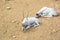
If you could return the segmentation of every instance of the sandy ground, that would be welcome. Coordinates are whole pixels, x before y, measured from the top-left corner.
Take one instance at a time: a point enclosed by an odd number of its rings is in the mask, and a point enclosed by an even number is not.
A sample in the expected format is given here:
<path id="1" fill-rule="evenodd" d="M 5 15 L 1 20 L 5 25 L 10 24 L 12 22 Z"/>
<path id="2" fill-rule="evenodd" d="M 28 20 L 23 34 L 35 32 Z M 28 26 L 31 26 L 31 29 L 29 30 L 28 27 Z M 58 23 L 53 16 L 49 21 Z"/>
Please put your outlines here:
<path id="1" fill-rule="evenodd" d="M 56 17 L 50 18 L 41 18 L 43 17 L 39 18 L 40 23 L 41 23 L 39 27 L 34 28 L 34 27 L 26 31 L 22 32 L 21 27 L 22 29 L 21 21 L 22 23 L 23 16 L 23 12 L 25 17 L 27 17 L 28 14 L 29 17 L 33 16 L 31 17 L 35 16 L 36 12 L 43 7 L 46 6 L 55 8 L 59 13 L 60 9 L 60 0 L 54 1 L 56 0 L 8 0 L 10 1 L 6 0 L 7 1 L 3 0 L 0 0 L 0 40 L 60 40 L 60 15 Z M 7 7 L 10 7 L 8 10 Z"/>

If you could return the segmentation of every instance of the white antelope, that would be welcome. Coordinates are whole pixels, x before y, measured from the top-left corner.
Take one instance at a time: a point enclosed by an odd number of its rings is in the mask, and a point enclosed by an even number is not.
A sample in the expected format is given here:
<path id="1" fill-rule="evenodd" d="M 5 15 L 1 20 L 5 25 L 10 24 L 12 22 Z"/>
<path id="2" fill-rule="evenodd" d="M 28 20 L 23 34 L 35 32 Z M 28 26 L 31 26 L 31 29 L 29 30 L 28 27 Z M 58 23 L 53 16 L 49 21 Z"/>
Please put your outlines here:
<path id="1" fill-rule="evenodd" d="M 26 30 L 32 27 L 36 27 L 40 25 L 40 23 L 37 17 L 28 17 L 28 14 L 27 17 L 24 17 L 24 13 L 23 14 L 22 26 L 22 30 L 23 32 L 25 28 Z"/>
<path id="2" fill-rule="evenodd" d="M 41 17 L 39 16 L 44 17 L 52 17 L 57 16 L 57 13 L 55 9 L 54 8 L 44 7 L 38 11 L 36 15 L 37 17 Z"/>
<path id="3" fill-rule="evenodd" d="M 29 29 L 31 27 L 35 27 L 39 26 L 39 22 L 37 18 L 33 17 L 27 17 L 29 18 L 24 18 L 24 20 L 22 22 L 22 31 L 24 31 L 24 29 Z"/>

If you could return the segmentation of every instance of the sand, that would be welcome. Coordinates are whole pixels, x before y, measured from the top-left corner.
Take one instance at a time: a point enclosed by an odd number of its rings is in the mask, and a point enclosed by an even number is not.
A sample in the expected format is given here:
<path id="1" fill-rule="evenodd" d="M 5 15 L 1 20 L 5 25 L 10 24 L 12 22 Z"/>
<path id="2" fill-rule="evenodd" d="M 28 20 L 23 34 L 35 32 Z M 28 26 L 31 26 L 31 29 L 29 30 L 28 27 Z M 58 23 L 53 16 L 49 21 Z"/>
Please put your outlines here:
<path id="1" fill-rule="evenodd" d="M 60 0 L 55 1 L 57 0 L 0 0 L 0 40 L 60 40 L 60 11 L 59 13 L 60 9 Z M 35 28 L 33 27 L 26 31 L 26 29 L 23 33 L 22 31 L 21 27 L 22 29 L 22 27 L 21 23 L 23 18 L 23 13 L 24 15 L 24 17 L 29 17 L 27 16 L 32 17 L 34 17 L 37 11 L 39 11 L 39 9 L 41 9 L 43 7 L 46 6 L 51 7 L 56 9 L 59 14 L 59 16 L 50 18 L 43 18 L 41 17 L 39 18 L 40 24 L 41 25 Z"/>

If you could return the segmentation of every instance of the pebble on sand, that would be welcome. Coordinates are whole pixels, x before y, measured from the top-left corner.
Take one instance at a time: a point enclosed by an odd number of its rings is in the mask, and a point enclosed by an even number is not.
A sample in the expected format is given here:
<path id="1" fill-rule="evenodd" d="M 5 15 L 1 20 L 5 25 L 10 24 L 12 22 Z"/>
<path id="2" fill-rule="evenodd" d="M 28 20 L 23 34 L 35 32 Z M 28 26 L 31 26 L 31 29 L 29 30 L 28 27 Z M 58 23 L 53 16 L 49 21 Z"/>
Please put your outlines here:
<path id="1" fill-rule="evenodd" d="M 16 36 L 11 36 L 14 38 L 16 38 Z"/>
<path id="2" fill-rule="evenodd" d="M 54 29 L 53 32 L 56 33 L 60 30 L 58 30 Z"/>
<path id="3" fill-rule="evenodd" d="M 10 7 L 6 7 L 7 10 L 10 10 L 12 8 Z"/>
<path id="4" fill-rule="evenodd" d="M 54 29 L 51 31 L 55 33 L 57 31 Z"/>
<path id="5" fill-rule="evenodd" d="M 12 20 L 12 24 L 13 23 L 17 22 L 17 20 Z"/>

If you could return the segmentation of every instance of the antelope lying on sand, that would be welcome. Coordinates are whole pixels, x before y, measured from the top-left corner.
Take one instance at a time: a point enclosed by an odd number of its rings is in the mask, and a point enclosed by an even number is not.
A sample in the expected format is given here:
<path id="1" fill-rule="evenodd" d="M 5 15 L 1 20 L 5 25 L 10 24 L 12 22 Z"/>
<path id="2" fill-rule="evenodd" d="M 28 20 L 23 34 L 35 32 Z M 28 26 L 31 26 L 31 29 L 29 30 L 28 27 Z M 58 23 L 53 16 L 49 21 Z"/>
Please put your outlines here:
<path id="1" fill-rule="evenodd" d="M 54 8 L 44 7 L 42 9 L 37 12 L 36 16 L 38 17 L 42 16 L 40 17 L 52 17 L 57 16 L 57 13 L 55 9 Z"/>
<path id="2" fill-rule="evenodd" d="M 35 27 L 39 26 L 39 22 L 37 18 L 35 17 L 26 17 L 28 18 L 24 18 L 22 22 L 22 30 L 23 32 L 25 28 L 26 30 L 30 28 L 31 27 Z"/>

